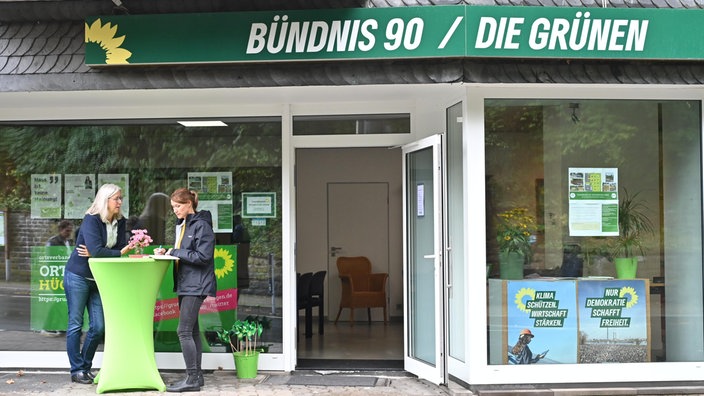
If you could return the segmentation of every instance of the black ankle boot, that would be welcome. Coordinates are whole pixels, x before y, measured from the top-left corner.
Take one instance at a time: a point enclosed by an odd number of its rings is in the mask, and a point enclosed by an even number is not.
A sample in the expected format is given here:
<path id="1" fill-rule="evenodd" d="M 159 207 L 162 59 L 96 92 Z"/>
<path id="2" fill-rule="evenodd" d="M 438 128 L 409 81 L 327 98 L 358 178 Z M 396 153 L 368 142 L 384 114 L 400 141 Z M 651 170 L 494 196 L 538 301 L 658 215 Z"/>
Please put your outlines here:
<path id="1" fill-rule="evenodd" d="M 170 385 L 166 389 L 167 392 L 191 392 L 200 391 L 199 379 L 197 373 L 189 373 L 186 378 L 180 381 Z"/>
<path id="2" fill-rule="evenodd" d="M 203 387 L 204 385 L 204 379 L 203 372 L 200 370 L 198 370 L 197 373 L 198 383 L 200 387 Z"/>

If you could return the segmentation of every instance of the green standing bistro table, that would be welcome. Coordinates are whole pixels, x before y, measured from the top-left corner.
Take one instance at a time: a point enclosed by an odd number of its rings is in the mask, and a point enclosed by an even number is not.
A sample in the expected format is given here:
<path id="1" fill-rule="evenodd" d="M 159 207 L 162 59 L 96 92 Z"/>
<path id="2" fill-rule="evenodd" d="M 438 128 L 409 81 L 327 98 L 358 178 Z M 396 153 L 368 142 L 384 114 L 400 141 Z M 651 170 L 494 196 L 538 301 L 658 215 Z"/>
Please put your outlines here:
<path id="1" fill-rule="evenodd" d="M 157 260 L 147 257 L 142 258 L 89 258 L 89 265 L 99 289 L 103 305 L 105 321 L 105 342 L 102 365 L 97 380 L 97 393 L 129 389 L 154 389 L 165 392 L 165 385 L 157 369 L 154 350 L 153 329 L 153 318 L 156 299 L 160 285 L 171 260 Z"/>

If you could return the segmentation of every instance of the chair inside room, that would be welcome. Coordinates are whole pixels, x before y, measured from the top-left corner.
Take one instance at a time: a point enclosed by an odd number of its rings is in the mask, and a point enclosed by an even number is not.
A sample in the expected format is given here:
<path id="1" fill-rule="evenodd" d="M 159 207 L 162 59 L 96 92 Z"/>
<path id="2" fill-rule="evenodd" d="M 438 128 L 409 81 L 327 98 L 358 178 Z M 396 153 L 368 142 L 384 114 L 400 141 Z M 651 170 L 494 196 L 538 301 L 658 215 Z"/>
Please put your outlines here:
<path id="1" fill-rule="evenodd" d="M 308 338 L 312 337 L 312 318 L 313 308 L 317 307 L 318 319 L 318 334 L 324 335 L 324 282 L 327 271 L 319 271 L 315 273 L 310 272 L 298 275 L 297 288 L 297 306 L 298 310 L 305 309 L 305 337 Z"/>
<path id="2" fill-rule="evenodd" d="M 312 318 L 312 310 L 308 305 L 308 296 L 310 292 L 310 286 L 312 282 L 313 272 L 307 272 L 302 274 L 297 273 L 297 310 L 300 311 L 301 309 L 305 310 L 305 317 L 306 325 L 308 322 L 309 312 Z M 306 337 L 312 336 L 312 330 L 307 329 L 306 333 Z"/>
<path id="3" fill-rule="evenodd" d="M 341 291 L 340 306 L 334 323 L 337 324 L 343 308 L 350 308 L 350 325 L 354 325 L 354 310 L 357 308 L 367 308 L 368 320 L 371 325 L 371 308 L 383 308 L 384 323 L 388 324 L 387 310 L 386 287 L 388 277 L 388 273 L 371 273 L 372 265 L 368 258 L 363 256 L 355 257 L 338 257 L 337 262 L 337 266 L 341 283 Z"/>
<path id="4" fill-rule="evenodd" d="M 327 271 L 318 271 L 313 274 L 308 297 L 308 304 L 312 309 L 317 307 L 318 319 L 318 334 L 323 335 L 324 333 L 324 284 Z"/>

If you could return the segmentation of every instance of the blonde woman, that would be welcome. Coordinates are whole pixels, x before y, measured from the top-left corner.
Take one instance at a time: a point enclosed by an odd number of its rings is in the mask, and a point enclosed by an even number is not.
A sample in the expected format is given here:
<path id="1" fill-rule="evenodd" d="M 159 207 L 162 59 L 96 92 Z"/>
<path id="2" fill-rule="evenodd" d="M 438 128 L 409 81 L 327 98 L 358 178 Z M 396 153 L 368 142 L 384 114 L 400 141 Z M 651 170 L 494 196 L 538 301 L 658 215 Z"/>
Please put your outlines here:
<path id="1" fill-rule="evenodd" d="M 94 375 L 91 371 L 93 358 L 98 346 L 103 340 L 105 327 L 102 304 L 98 289 L 88 263 L 88 257 L 119 257 L 129 251 L 125 235 L 125 220 L 121 212 L 123 197 L 120 187 L 113 184 L 105 184 L 98 190 L 93 203 L 86 213 L 80 226 L 76 241 L 77 248 L 71 254 L 65 266 L 64 285 L 68 309 L 68 326 L 66 336 L 66 349 L 70 364 L 71 382 L 86 384 L 94 383 Z M 89 328 L 82 346 L 81 341 L 84 312 L 88 310 Z"/>

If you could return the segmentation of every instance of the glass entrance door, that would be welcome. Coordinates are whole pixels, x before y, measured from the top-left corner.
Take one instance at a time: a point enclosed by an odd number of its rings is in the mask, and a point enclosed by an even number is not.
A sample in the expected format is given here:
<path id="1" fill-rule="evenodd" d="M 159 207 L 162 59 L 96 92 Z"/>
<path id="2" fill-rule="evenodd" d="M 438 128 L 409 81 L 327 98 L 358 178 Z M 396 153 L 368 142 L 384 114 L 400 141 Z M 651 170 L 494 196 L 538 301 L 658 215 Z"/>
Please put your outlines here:
<path id="1" fill-rule="evenodd" d="M 403 147 L 404 167 L 404 306 L 405 311 L 404 336 L 404 366 L 407 371 L 436 384 L 446 383 L 446 371 L 444 333 L 445 314 L 443 309 L 444 293 L 443 284 L 442 229 L 442 136 L 434 135 Z"/>

